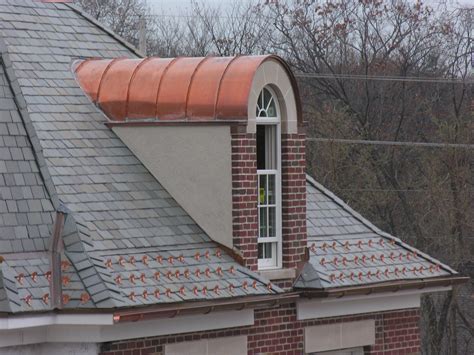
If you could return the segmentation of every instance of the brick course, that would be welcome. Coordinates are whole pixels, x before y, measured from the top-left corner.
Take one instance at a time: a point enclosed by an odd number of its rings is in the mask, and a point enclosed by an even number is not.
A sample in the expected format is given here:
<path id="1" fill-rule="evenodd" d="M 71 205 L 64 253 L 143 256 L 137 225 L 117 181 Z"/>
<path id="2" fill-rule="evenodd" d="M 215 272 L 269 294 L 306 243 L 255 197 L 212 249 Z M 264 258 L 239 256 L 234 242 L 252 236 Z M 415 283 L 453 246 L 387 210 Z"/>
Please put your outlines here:
<path id="1" fill-rule="evenodd" d="M 225 329 L 216 331 L 199 332 L 131 340 L 103 344 L 101 348 L 101 355 L 131 355 L 162 354 L 164 350 L 164 345 L 180 342 L 222 337 L 244 335 L 248 336 L 248 354 L 262 354 L 297 355 L 304 354 L 304 327 L 311 326 L 371 319 L 375 319 L 376 335 L 376 343 L 365 348 L 365 354 L 372 355 L 416 354 L 420 353 L 419 309 L 409 309 L 352 316 L 300 321 L 296 320 L 296 305 L 293 303 L 269 309 L 255 310 L 255 324 L 251 326 Z"/>

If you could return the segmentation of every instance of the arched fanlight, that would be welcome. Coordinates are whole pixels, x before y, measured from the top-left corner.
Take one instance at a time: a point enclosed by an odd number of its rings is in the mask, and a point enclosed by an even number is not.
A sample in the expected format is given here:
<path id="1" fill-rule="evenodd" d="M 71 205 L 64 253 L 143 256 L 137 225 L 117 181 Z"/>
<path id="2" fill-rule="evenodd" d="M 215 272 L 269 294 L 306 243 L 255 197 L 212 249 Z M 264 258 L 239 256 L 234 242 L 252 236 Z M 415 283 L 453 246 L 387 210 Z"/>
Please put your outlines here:
<path id="1" fill-rule="evenodd" d="M 278 117 L 277 104 L 273 94 L 268 88 L 263 88 L 257 100 L 256 115 L 257 118 L 274 118 Z"/>

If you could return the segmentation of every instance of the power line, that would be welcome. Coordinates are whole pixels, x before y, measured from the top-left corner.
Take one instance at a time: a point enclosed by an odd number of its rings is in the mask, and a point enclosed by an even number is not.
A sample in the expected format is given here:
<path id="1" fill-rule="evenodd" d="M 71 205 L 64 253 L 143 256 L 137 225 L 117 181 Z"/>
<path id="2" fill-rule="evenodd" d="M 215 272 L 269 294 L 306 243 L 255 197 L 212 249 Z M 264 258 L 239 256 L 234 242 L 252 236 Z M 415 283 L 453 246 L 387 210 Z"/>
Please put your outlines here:
<path id="1" fill-rule="evenodd" d="M 425 189 L 378 189 L 374 188 L 370 189 L 370 188 L 365 189 L 359 188 L 361 189 L 354 188 L 350 188 L 346 189 L 338 188 L 336 186 L 335 190 L 341 191 L 360 192 L 426 192 L 431 191 L 433 190 Z M 451 189 L 449 189 L 440 189 L 443 191 L 447 191 Z M 464 190 L 471 190 L 471 188 L 467 188 L 465 189 L 461 189 Z"/>
<path id="2" fill-rule="evenodd" d="M 385 76 L 367 75 L 345 74 L 335 74 L 313 73 L 296 73 L 294 77 L 305 78 L 335 79 L 362 80 L 385 81 L 410 82 L 421 82 L 444 83 L 473 84 L 474 84 L 474 80 L 453 79 L 449 79 L 440 77 L 420 77 L 398 76 Z"/>
<path id="3" fill-rule="evenodd" d="M 462 144 L 446 143 L 424 142 L 391 141 L 371 140 L 361 140 L 347 139 L 327 138 L 323 138 L 307 137 L 306 140 L 316 142 L 337 143 L 350 144 L 373 145 L 400 146 L 418 147 L 441 148 L 451 148 L 470 149 L 474 149 L 474 144 Z"/>
<path id="4" fill-rule="evenodd" d="M 196 18 L 200 19 L 201 17 L 197 15 L 179 15 L 159 14 L 147 14 L 149 15 L 144 15 L 144 17 L 149 18 L 182 18 L 189 19 Z M 228 16 L 213 16 L 214 19 L 227 19 L 227 20 L 231 19 L 233 20 L 244 19 L 244 17 Z"/>

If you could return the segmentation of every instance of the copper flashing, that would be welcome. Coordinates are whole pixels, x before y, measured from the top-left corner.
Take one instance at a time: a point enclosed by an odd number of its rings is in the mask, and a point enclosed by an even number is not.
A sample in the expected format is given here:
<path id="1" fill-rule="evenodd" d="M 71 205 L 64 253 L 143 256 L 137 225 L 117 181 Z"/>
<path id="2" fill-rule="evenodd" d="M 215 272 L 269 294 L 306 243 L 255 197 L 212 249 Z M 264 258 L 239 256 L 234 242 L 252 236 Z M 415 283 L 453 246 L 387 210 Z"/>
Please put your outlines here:
<path id="1" fill-rule="evenodd" d="M 245 132 L 245 129 L 242 130 L 242 127 L 245 128 L 246 122 L 242 121 L 234 121 L 230 120 L 226 121 L 203 121 L 199 120 L 193 121 L 189 121 L 177 120 L 173 121 L 143 120 L 131 120 L 129 121 L 110 121 L 105 123 L 106 126 L 110 128 L 115 127 L 119 127 L 124 126 L 128 127 L 157 126 L 198 126 L 204 122 L 208 125 L 215 126 L 222 126 L 222 125 L 234 127 L 239 127 L 240 129 L 234 132 Z"/>
<path id="2" fill-rule="evenodd" d="M 272 307 L 282 304 L 295 302 L 299 297 L 299 293 L 288 293 L 248 297 L 239 297 L 222 300 L 188 302 L 176 304 L 171 304 L 166 306 L 162 305 L 153 306 L 140 309 L 135 308 L 131 309 L 116 311 L 113 317 L 115 323 L 131 322 L 149 319 L 160 318 L 172 318 L 179 315 L 202 314 L 206 314 L 214 311 L 237 310 L 241 310 L 245 308 Z"/>
<path id="3" fill-rule="evenodd" d="M 62 234 L 64 226 L 66 212 L 62 210 L 58 210 L 56 213 L 56 217 L 50 242 L 50 246 L 49 250 L 50 254 L 50 267 L 52 279 L 50 283 L 50 287 L 51 303 L 53 308 L 62 308 L 63 303 L 61 298 L 62 290 L 62 278 L 61 255 L 63 246 L 62 243 Z"/>
<path id="4" fill-rule="evenodd" d="M 80 85 L 93 102 L 97 104 L 113 122 L 123 122 L 144 121 L 148 122 L 167 121 L 201 121 L 246 122 L 248 117 L 248 100 L 256 72 L 263 63 L 270 60 L 277 61 L 287 73 L 293 87 L 297 104 L 298 122 L 302 122 L 301 108 L 296 80 L 285 61 L 276 55 L 259 56 L 179 58 L 160 58 L 154 57 L 142 59 L 89 59 L 76 66 L 74 70 Z"/>

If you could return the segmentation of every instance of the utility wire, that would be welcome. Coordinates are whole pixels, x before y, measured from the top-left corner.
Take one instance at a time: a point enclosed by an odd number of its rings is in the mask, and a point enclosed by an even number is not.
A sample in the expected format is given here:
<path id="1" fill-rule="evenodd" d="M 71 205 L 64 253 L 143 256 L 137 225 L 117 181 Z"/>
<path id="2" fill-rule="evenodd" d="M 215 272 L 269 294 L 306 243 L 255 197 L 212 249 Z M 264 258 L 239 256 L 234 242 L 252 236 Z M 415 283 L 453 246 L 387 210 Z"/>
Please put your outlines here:
<path id="1" fill-rule="evenodd" d="M 451 148 L 470 149 L 474 149 L 474 144 L 463 144 L 445 143 L 423 142 L 391 141 L 369 140 L 340 139 L 332 138 L 323 138 L 307 137 L 306 140 L 312 142 L 338 143 L 349 144 L 374 145 L 401 146 L 418 147 L 441 148 Z"/>
<path id="2" fill-rule="evenodd" d="M 474 84 L 474 80 L 454 79 L 450 79 L 439 77 L 419 77 L 397 76 L 387 76 L 367 75 L 345 74 L 335 74 L 313 73 L 296 73 L 294 77 L 301 78 L 309 78 L 332 79 L 362 80 L 385 81 L 410 82 L 422 82 L 445 83 Z"/>
<path id="3" fill-rule="evenodd" d="M 431 191 L 433 190 L 423 189 L 375 189 L 366 188 L 368 189 L 359 188 L 361 189 L 355 188 L 350 188 L 346 189 L 338 188 L 336 186 L 335 190 L 341 191 L 360 192 L 426 192 Z M 439 189 L 442 191 L 447 191 L 451 189 L 442 188 L 444 189 Z M 469 190 L 467 191 L 473 190 L 470 188 L 460 189 L 462 190 Z"/>
<path id="4" fill-rule="evenodd" d="M 197 15 L 180 15 L 160 14 L 148 14 L 143 16 L 146 18 L 183 18 L 190 19 L 195 18 L 200 19 L 201 17 Z M 218 19 L 235 20 L 244 19 L 244 17 L 228 16 L 213 16 L 214 19 Z"/>

